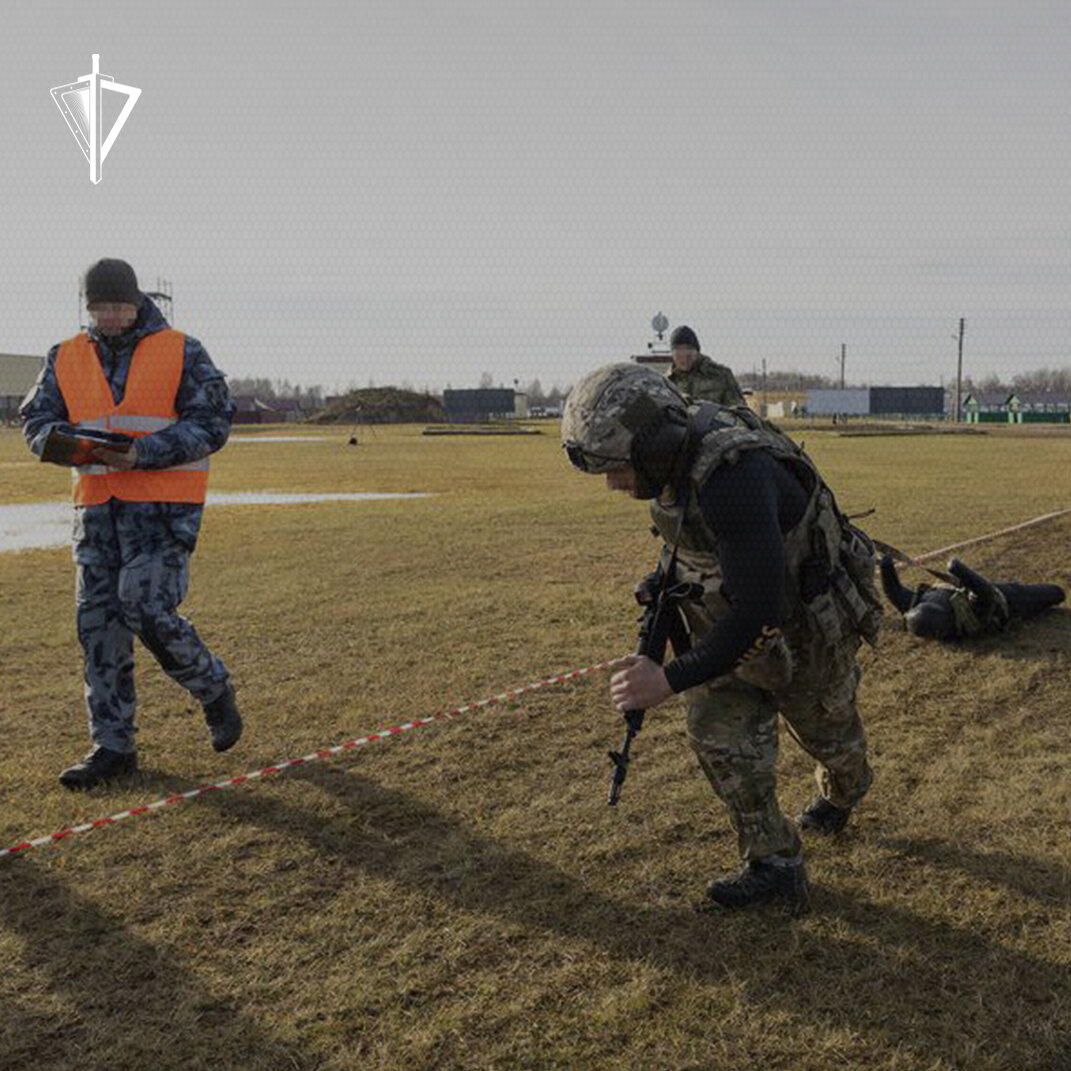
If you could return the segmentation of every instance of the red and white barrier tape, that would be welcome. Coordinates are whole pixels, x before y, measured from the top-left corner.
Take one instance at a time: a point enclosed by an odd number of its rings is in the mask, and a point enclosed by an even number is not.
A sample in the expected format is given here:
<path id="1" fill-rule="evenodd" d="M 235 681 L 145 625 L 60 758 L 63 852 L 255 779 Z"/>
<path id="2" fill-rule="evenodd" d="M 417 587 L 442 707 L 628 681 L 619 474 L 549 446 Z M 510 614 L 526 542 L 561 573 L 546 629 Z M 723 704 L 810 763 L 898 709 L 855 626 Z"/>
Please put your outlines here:
<path id="1" fill-rule="evenodd" d="M 567 682 L 614 666 L 625 660 L 619 657 L 553 676 L 427 717 L 376 731 L 340 744 L 258 770 L 155 800 L 150 803 L 17 844 L 0 850 L 0 859 L 23 854 L 31 849 L 60 842 L 72 836 L 117 823 L 129 818 L 150 814 L 167 807 L 183 803 L 211 792 L 233 787 L 289 769 L 319 761 L 444 720 L 452 718 L 550 686 Z M 1069 508 L 1034 518 L 1028 521 L 917 556 L 914 561 L 919 562 L 932 559 L 961 548 L 994 539 L 1071 513 Z"/>
<path id="2" fill-rule="evenodd" d="M 72 836 L 115 824 L 130 818 L 151 814 L 170 806 L 181 804 L 212 792 L 238 786 L 286 770 L 319 761 L 444 720 L 460 716 L 478 709 L 507 701 L 542 688 L 568 682 L 611 667 L 624 660 L 619 658 L 597 663 L 550 677 L 448 710 L 392 727 L 381 729 L 332 747 L 321 749 L 309 754 L 214 783 L 197 787 L 181 793 L 157 799 L 149 803 L 59 831 L 52 834 L 28 840 L 0 850 L 0 859 L 22 854 L 32 849 L 60 842 Z"/>
<path id="3" fill-rule="evenodd" d="M 914 561 L 921 562 L 940 557 L 950 552 L 1016 532 L 1024 529 L 1071 513 L 1071 508 L 1066 508 L 984 535 L 931 551 L 915 557 Z"/>

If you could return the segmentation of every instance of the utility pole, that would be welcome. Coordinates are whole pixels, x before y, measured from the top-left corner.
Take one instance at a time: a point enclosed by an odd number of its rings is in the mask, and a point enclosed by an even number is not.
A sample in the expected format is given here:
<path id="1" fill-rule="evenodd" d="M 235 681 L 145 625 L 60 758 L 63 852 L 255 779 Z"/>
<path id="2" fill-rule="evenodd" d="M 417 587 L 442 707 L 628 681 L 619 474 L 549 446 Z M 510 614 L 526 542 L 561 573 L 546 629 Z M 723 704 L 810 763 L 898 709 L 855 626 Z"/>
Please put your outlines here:
<path id="1" fill-rule="evenodd" d="M 959 321 L 958 342 L 958 352 L 956 386 L 955 399 L 955 409 L 953 420 L 958 423 L 961 418 L 962 374 L 963 344 L 965 328 L 965 319 L 961 317 Z"/>
<path id="2" fill-rule="evenodd" d="M 762 393 L 763 397 L 762 406 L 762 411 L 761 415 L 765 417 L 768 411 L 767 386 L 767 379 L 766 358 L 762 358 Z"/>
<path id="3" fill-rule="evenodd" d="M 845 388 L 845 372 L 846 346 L 843 342 L 841 346 L 840 365 L 840 388 L 843 392 Z"/>

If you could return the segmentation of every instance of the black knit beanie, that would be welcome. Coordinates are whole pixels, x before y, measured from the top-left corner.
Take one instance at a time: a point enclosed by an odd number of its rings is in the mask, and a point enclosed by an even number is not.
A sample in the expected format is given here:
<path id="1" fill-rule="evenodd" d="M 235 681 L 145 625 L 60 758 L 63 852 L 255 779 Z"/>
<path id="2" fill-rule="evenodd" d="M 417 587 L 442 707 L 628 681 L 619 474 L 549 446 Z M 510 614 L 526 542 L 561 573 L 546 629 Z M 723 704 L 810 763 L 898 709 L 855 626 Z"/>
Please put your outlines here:
<path id="1" fill-rule="evenodd" d="M 134 269 L 126 262 L 119 259 L 105 258 L 98 261 L 88 269 L 85 275 L 84 286 L 86 304 L 121 302 L 140 306 L 141 297 Z"/>
<path id="2" fill-rule="evenodd" d="M 670 342 L 671 348 L 682 347 L 689 347 L 697 350 L 701 349 L 695 332 L 690 327 L 683 325 L 675 329 L 671 336 Z"/>

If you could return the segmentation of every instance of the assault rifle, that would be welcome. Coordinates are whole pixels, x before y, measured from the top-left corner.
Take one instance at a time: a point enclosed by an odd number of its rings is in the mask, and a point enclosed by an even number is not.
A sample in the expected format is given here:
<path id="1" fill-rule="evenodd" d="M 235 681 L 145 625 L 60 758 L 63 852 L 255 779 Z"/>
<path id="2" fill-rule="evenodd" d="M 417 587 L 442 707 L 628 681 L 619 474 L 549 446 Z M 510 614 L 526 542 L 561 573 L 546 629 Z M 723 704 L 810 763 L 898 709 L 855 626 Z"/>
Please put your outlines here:
<path id="1" fill-rule="evenodd" d="M 667 642 L 671 643 L 676 657 L 690 649 L 690 640 L 680 606 L 682 601 L 699 599 L 703 593 L 703 585 L 696 583 L 671 582 L 672 568 L 669 579 L 659 572 L 648 577 L 638 587 L 635 594 L 637 601 L 643 608 L 640 624 L 636 654 L 645 656 L 660 664 L 664 661 Z M 645 709 L 625 711 L 626 733 L 620 750 L 607 753 L 613 765 L 608 801 L 609 806 L 617 805 L 629 768 L 631 743 L 642 727 Z M 657 592 L 651 589 L 658 583 Z"/>

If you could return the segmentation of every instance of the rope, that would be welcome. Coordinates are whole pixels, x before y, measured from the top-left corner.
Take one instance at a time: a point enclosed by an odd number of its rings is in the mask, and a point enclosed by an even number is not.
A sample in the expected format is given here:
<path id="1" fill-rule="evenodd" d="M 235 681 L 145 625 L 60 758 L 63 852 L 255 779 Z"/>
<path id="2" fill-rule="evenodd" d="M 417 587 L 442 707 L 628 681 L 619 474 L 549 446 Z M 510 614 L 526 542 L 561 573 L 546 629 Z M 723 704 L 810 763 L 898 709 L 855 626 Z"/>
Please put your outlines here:
<path id="1" fill-rule="evenodd" d="M 146 804 L 67 828 L 51 834 L 23 841 L 0 850 L 0 860 L 21 855 L 33 849 L 61 842 L 74 836 L 117 824 L 131 818 L 152 814 L 214 792 L 250 783 L 284 771 L 317 762 L 445 720 L 455 718 L 486 707 L 506 702 L 537 690 L 579 679 L 622 663 L 626 658 L 619 657 L 555 675 L 432 715 L 380 730 L 305 755 L 220 781 L 154 800 Z M 922 562 L 950 552 L 1019 531 L 1071 513 L 1070 507 L 990 533 L 928 552 L 916 557 L 913 561 Z"/>
<path id="2" fill-rule="evenodd" d="M 597 663 L 542 679 L 517 688 L 510 689 L 480 700 L 351 739 L 332 747 L 323 748 L 308 754 L 217 782 L 197 787 L 181 793 L 160 798 L 146 804 L 64 829 L 48 835 L 26 840 L 0 850 L 0 859 L 22 854 L 32 849 L 60 842 L 73 836 L 116 824 L 131 818 L 152 814 L 163 809 L 187 802 L 212 792 L 239 786 L 291 769 L 317 762 L 445 720 L 454 718 L 488 706 L 507 702 L 528 693 L 577 679 L 621 663 L 625 659 L 620 658 Z"/>

